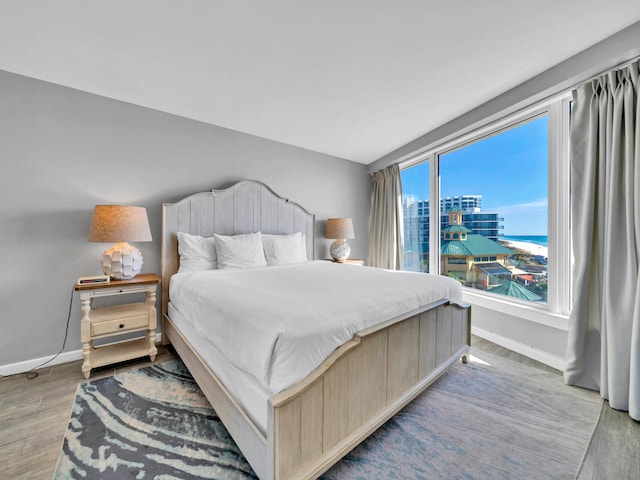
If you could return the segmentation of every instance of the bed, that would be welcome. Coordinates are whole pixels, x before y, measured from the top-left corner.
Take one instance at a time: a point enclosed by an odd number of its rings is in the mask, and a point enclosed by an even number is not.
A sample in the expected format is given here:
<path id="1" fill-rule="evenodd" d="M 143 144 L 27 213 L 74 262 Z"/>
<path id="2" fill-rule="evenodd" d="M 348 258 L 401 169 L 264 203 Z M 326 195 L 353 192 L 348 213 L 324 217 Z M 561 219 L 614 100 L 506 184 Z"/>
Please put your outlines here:
<path id="1" fill-rule="evenodd" d="M 174 203 L 163 203 L 161 268 L 162 280 L 163 343 L 172 344 L 260 479 L 311 479 L 319 476 L 431 384 L 456 361 L 466 362 L 470 344 L 470 307 L 460 302 L 459 289 L 450 279 L 422 274 L 394 273 L 372 268 L 315 260 L 316 217 L 297 204 L 275 194 L 268 186 L 254 181 L 241 181 L 226 189 L 195 194 Z M 300 239 L 307 261 L 292 265 L 263 266 L 239 270 L 183 272 L 179 265 L 178 235 L 184 237 L 253 236 Z M 331 331 L 326 340 L 315 330 L 326 324 Z M 252 294 L 246 298 L 235 294 L 240 285 Z M 249 357 L 234 357 L 234 350 L 248 350 Z M 351 291 L 349 285 L 365 285 L 359 292 Z M 425 288 L 415 282 L 435 282 Z M 242 337 L 242 346 L 234 344 Z M 278 310 L 278 304 L 288 308 Z"/>

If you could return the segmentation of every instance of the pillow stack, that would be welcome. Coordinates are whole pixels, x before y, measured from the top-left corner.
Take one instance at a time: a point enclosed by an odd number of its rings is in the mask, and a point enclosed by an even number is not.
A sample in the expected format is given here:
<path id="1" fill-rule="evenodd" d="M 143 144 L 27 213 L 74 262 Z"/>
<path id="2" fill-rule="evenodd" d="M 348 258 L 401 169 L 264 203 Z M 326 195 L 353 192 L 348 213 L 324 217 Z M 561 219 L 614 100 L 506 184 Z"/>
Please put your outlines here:
<path id="1" fill-rule="evenodd" d="M 306 243 L 305 235 L 300 232 L 284 235 L 263 234 L 259 232 L 229 236 L 216 234 L 212 237 L 205 237 L 179 232 L 177 236 L 180 261 L 179 273 L 185 272 L 218 269 L 237 269 L 296 264 L 307 262 Z"/>

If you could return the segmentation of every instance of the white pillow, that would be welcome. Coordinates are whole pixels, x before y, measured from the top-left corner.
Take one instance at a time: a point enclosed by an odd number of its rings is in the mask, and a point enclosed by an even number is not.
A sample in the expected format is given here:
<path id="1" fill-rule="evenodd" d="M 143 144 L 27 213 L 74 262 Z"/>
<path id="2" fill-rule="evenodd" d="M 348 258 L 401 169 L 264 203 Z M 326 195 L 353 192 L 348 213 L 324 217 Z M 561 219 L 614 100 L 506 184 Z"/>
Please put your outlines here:
<path id="1" fill-rule="evenodd" d="M 261 233 L 258 232 L 250 234 L 243 234 L 231 236 L 226 236 L 215 234 L 218 263 L 218 268 L 221 269 L 236 268 L 234 269 L 266 266 L 266 262 L 262 244 Z"/>
<path id="2" fill-rule="evenodd" d="M 179 263 L 179 272 L 195 271 L 217 269 L 218 267 L 216 247 L 214 237 L 204 237 L 181 232 L 177 232 L 178 241 Z"/>
<path id="3" fill-rule="evenodd" d="M 269 266 L 303 263 L 308 261 L 306 250 L 306 239 L 304 233 L 298 232 L 290 235 L 278 235 L 262 234 L 262 240 L 267 263 Z"/>

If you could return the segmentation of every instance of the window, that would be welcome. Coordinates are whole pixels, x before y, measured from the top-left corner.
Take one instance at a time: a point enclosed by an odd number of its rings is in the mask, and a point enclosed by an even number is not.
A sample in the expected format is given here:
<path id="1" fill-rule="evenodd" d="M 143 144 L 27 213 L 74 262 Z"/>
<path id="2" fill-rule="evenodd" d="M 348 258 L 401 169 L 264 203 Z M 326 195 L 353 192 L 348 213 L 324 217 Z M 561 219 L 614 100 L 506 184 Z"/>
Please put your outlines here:
<path id="1" fill-rule="evenodd" d="M 467 259 L 466 258 L 461 258 L 451 257 L 447 258 L 447 264 L 458 265 L 466 265 L 467 261 Z"/>
<path id="2" fill-rule="evenodd" d="M 405 269 L 447 275 L 457 279 L 463 284 L 465 291 L 486 299 L 497 298 L 518 304 L 532 305 L 551 312 L 567 314 L 570 309 L 570 238 L 568 145 L 569 99 L 565 97 L 501 120 L 405 162 L 401 167 L 405 229 Z M 440 212 L 432 209 L 419 219 L 413 217 L 410 205 L 415 202 L 440 205 Z M 468 252 L 466 257 L 460 257 L 460 251 Z"/>

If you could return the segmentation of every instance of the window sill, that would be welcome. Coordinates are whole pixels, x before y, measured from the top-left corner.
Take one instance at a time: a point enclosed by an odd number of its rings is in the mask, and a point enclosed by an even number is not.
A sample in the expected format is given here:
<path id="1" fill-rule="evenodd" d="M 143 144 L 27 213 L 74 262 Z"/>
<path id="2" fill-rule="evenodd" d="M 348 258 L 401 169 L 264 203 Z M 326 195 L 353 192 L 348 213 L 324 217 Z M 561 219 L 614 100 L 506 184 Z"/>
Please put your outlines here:
<path id="1" fill-rule="evenodd" d="M 533 322 L 565 331 L 568 331 L 568 315 L 552 313 L 541 307 L 527 305 L 492 297 L 485 294 L 475 292 L 471 289 L 463 288 L 463 300 L 467 303 L 517 317 Z"/>

